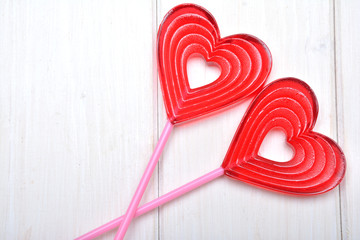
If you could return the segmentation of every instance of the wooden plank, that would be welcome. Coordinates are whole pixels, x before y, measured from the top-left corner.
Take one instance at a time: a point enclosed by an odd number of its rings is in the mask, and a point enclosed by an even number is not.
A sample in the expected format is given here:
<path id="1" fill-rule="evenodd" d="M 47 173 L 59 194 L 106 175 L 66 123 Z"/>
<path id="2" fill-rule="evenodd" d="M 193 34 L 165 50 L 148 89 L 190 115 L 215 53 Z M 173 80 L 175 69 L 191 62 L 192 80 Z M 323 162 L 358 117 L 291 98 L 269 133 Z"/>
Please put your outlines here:
<path id="1" fill-rule="evenodd" d="M 0 237 L 4 239 L 3 235 L 12 236 L 11 231 L 15 222 L 13 209 L 14 210 L 13 200 L 14 192 L 12 186 L 14 183 L 14 179 L 11 174 L 13 166 L 10 160 L 10 150 L 11 133 L 10 110 L 11 94 L 10 96 L 11 82 L 10 84 L 11 75 L 10 71 L 3 71 L 15 67 L 11 63 L 11 49 L 4 46 L 11 44 L 11 38 L 1 38 L 0 41 L 0 113 L 0 190 L 1 194 L 0 199 L 0 214 L 2 217 L 2 221 L 0 221 Z M 8 19 L 7 19 L 5 13 L 3 16 L 0 9 L 0 32 L 2 35 L 6 35 L 10 32 Z"/>
<path id="2" fill-rule="evenodd" d="M 360 89 L 360 84 L 357 78 L 360 74 L 359 66 L 360 60 L 360 48 L 358 44 L 360 40 L 360 31 L 356 23 L 360 22 L 360 3 L 357 1 L 335 1 L 335 17 L 336 23 L 335 27 L 336 37 L 336 66 L 338 110 L 339 141 L 347 159 L 347 170 L 344 181 L 341 185 L 342 235 L 344 239 L 359 239 L 360 233 L 360 205 L 360 189 L 359 184 L 360 166 L 359 157 L 360 153 L 359 149 L 360 117 L 359 111 L 360 105 L 360 99 L 359 95 Z"/>
<path id="3" fill-rule="evenodd" d="M 1 37 L 0 42 L 1 63 L 0 70 L 1 88 L 0 121 L 1 139 L 0 143 L 1 165 L 1 202 L 0 239 L 71 239 L 125 212 L 134 191 L 153 149 L 157 131 L 156 116 L 156 81 L 153 77 L 153 50 L 155 35 L 152 1 L 49 1 L 15 2 L 9 1 L 1 3 L 0 16 Z M 140 218 L 131 228 L 127 236 L 131 239 L 157 238 L 157 212 Z M 148 201 L 157 196 L 157 172 L 143 200 Z M 102 239 L 113 239 L 112 233 Z"/>
<path id="4" fill-rule="evenodd" d="M 320 196 L 305 198 L 300 198 L 276 194 L 224 178 L 222 178 L 160 208 L 160 226 L 159 234 L 161 239 L 340 239 L 340 214 L 338 189 Z M 270 80 L 290 76 L 299 78 L 307 82 L 314 90 L 318 97 L 320 108 L 318 121 L 315 130 L 334 138 L 336 137 L 336 120 L 334 56 L 333 7 L 332 2 L 318 1 L 280 1 L 225 1 L 220 4 L 216 1 L 194 1 L 209 10 L 217 19 L 222 36 L 238 33 L 249 33 L 257 36 L 267 43 L 273 54 L 274 66 Z M 228 111 L 210 118 L 176 127 L 169 141 L 159 167 L 159 190 L 162 194 L 219 166 L 225 154 L 234 133 L 249 102 L 247 102 Z M 180 3 L 180 1 L 164 1 L 158 0 L 158 24 L 169 9 Z M 159 95 L 160 127 L 164 126 L 166 119 L 161 97 Z M 269 146 L 278 149 L 280 155 L 282 151 L 283 146 Z"/>

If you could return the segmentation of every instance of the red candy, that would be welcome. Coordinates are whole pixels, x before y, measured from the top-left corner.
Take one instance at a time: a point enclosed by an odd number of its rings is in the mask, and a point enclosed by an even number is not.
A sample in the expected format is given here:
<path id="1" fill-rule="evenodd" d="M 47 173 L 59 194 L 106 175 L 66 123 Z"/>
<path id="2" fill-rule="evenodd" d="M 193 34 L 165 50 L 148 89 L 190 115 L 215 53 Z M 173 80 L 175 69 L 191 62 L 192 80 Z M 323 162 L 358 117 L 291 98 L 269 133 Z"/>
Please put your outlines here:
<path id="1" fill-rule="evenodd" d="M 306 195 L 323 193 L 330 190 L 340 183 L 345 173 L 345 157 L 339 146 L 331 139 L 321 134 L 312 131 L 318 114 L 318 106 L 316 98 L 313 92 L 307 84 L 297 79 L 291 78 L 284 78 L 270 84 L 253 100 L 234 137 L 222 165 L 227 176 L 268 189 L 291 194 L 302 194 Z M 285 131 L 288 142 L 294 150 L 294 156 L 289 162 L 276 162 L 259 156 L 258 151 L 265 136 L 272 128 L 279 128 Z"/>
<path id="2" fill-rule="evenodd" d="M 158 57 L 159 75 L 166 109 L 169 121 L 174 124 L 190 120 L 221 109 L 261 90 L 271 70 L 272 62 L 270 51 L 264 43 L 255 37 L 244 34 L 239 34 L 221 38 L 217 24 L 212 15 L 202 7 L 191 4 L 182 4 L 169 11 L 159 28 L 158 35 Z M 187 59 L 194 53 L 200 54 L 208 61 L 217 63 L 221 69 L 221 73 L 218 79 L 211 83 L 201 87 L 191 89 L 189 85 L 186 68 Z"/>

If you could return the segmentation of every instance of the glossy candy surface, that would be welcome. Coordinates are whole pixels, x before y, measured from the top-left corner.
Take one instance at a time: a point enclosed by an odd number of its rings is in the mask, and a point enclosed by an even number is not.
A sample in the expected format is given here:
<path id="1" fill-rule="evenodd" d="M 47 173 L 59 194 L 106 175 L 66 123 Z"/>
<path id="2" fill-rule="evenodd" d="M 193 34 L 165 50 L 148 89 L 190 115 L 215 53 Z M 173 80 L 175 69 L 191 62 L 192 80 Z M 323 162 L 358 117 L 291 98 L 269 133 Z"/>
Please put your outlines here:
<path id="1" fill-rule="evenodd" d="M 252 102 L 235 135 L 222 165 L 227 176 L 268 189 L 293 194 L 319 194 L 330 190 L 340 183 L 345 173 L 345 158 L 339 146 L 331 139 L 321 134 L 312 131 L 318 114 L 318 106 L 316 98 L 313 92 L 307 84 L 297 79 L 291 78 L 278 80 L 268 85 Z M 292 147 L 295 154 L 289 162 L 276 162 L 259 156 L 258 151 L 265 136 L 272 128 L 279 128 L 286 132 L 288 142 Z"/>
<path id="2" fill-rule="evenodd" d="M 272 64 L 270 51 L 264 43 L 255 37 L 244 34 L 239 34 L 221 38 L 217 24 L 212 15 L 202 7 L 192 4 L 182 4 L 169 11 L 160 26 L 158 33 L 158 57 L 159 75 L 166 109 L 169 121 L 174 124 L 196 118 L 221 109 L 234 103 L 260 90 L 265 82 L 270 72 Z M 192 54 L 201 54 L 205 60 L 216 63 L 221 68 L 221 73 L 218 79 L 211 83 L 201 87 L 191 89 L 189 83 L 186 69 L 187 61 Z"/>

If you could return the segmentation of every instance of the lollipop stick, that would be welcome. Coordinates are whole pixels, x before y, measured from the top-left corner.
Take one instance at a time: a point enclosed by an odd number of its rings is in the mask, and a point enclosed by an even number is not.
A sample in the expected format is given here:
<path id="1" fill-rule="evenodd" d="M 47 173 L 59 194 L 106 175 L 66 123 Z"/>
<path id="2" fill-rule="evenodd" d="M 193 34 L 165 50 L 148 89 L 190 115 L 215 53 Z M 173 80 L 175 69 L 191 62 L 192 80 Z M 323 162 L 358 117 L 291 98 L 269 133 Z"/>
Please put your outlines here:
<path id="1" fill-rule="evenodd" d="M 223 175 L 224 173 L 224 169 L 220 167 L 178 188 L 142 206 L 136 210 L 135 217 L 139 216 L 148 212 L 149 211 L 154 209 L 161 205 L 166 203 L 194 189 Z M 125 216 L 120 217 L 115 219 L 87 233 L 75 239 L 76 240 L 88 240 L 93 239 L 99 236 L 104 233 L 113 229 L 121 224 Z"/>
<path id="2" fill-rule="evenodd" d="M 123 239 L 123 238 L 134 215 L 150 179 L 159 159 L 161 154 L 170 134 L 173 127 L 172 123 L 168 120 L 162 133 L 155 149 L 151 157 L 143 175 L 138 186 L 136 191 L 124 217 L 123 224 L 121 225 L 115 238 L 116 240 Z"/>

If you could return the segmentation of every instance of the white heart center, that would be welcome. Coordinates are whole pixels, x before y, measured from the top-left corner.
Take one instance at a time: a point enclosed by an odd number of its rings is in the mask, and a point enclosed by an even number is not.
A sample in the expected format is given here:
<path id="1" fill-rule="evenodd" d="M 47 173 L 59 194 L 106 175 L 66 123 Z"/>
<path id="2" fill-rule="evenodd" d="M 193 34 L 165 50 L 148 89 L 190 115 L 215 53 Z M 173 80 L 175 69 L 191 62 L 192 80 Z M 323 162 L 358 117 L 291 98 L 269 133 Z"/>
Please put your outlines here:
<path id="1" fill-rule="evenodd" d="M 194 89 L 205 85 L 210 83 L 214 81 L 220 76 L 221 72 L 219 65 L 213 62 L 207 62 L 201 54 L 192 54 L 189 58 L 187 64 L 187 72 L 189 84 L 191 89 Z"/>
<path id="2" fill-rule="evenodd" d="M 260 147 L 259 152 L 258 154 L 263 157 L 274 161 L 281 162 L 286 162 L 292 159 L 294 153 L 292 147 L 288 144 L 286 140 L 286 136 L 283 130 L 274 128 L 276 129 L 271 129 L 265 137 Z"/>

